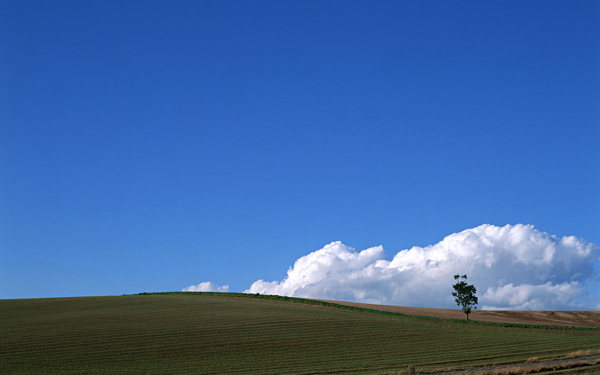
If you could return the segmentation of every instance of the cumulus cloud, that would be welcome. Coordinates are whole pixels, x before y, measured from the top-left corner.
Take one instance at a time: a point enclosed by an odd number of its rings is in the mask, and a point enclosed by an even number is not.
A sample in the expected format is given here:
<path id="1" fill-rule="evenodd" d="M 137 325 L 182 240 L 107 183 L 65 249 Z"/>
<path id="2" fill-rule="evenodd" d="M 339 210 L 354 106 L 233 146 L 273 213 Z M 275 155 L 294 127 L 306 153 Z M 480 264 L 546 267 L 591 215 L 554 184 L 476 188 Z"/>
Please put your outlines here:
<path id="1" fill-rule="evenodd" d="M 229 285 L 219 286 L 210 282 L 203 282 L 201 283 L 196 285 L 192 285 L 183 289 L 183 291 L 189 291 L 210 292 L 228 292 L 229 288 Z"/>
<path id="2" fill-rule="evenodd" d="M 259 280 L 252 284 L 246 293 L 256 293 L 422 307 L 456 307 L 450 292 L 454 273 L 467 274 L 470 282 L 478 288 L 479 306 L 486 309 L 525 309 L 529 310 L 590 308 L 581 302 L 586 293 L 583 282 L 599 279 L 593 267 L 598 260 L 600 249 L 595 245 L 573 236 L 559 238 L 536 229 L 531 225 L 509 225 L 502 227 L 485 224 L 478 227 L 449 235 L 437 244 L 425 247 L 415 247 L 400 251 L 389 261 L 381 246 L 358 251 L 339 242 L 330 243 L 323 248 L 298 259 L 283 280 L 270 282 Z"/>
<path id="3" fill-rule="evenodd" d="M 558 310 L 570 307 L 576 308 L 581 307 L 573 298 L 583 295 L 586 290 L 577 282 L 567 282 L 555 285 L 548 282 L 542 285 L 534 285 L 526 284 L 515 286 L 511 283 L 504 286 L 495 288 L 489 287 L 481 299 L 490 305 L 483 305 L 483 309 L 500 309 L 523 310 Z"/>

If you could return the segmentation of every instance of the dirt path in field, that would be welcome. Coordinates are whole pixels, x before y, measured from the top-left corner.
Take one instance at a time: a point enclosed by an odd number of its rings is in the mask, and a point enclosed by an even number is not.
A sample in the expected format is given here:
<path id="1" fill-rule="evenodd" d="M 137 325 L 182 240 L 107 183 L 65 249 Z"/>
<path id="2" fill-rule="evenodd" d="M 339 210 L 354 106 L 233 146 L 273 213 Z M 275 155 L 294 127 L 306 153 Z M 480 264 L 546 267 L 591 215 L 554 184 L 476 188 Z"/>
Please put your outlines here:
<path id="1" fill-rule="evenodd" d="M 461 375 L 488 374 L 524 374 L 563 369 L 576 368 L 584 368 L 588 366 L 596 365 L 600 359 L 600 354 L 595 354 L 578 357 L 570 358 L 561 358 L 530 363 L 524 363 L 489 366 L 474 367 L 465 369 L 453 369 L 425 371 L 421 374 L 434 375 Z"/>
<path id="2" fill-rule="evenodd" d="M 508 311 L 486 310 L 473 310 L 469 317 L 470 320 L 505 323 L 533 324 L 538 325 L 570 326 L 577 327 L 600 327 L 600 311 Z M 358 307 L 377 310 L 395 312 L 410 315 L 416 315 L 443 318 L 446 319 L 464 319 L 465 315 L 461 310 L 447 309 L 405 307 L 399 306 L 369 304 L 340 301 L 322 300 L 327 302 Z"/>

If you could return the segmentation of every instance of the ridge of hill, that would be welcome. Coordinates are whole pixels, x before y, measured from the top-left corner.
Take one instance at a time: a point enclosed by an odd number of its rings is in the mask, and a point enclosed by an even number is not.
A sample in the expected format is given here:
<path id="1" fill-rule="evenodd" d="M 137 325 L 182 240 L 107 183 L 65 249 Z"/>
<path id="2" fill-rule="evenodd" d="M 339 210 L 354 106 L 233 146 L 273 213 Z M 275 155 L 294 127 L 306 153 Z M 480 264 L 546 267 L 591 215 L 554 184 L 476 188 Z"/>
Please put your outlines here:
<path id="1" fill-rule="evenodd" d="M 503 323 L 527 325 L 571 327 L 588 328 L 596 328 L 600 327 L 600 311 L 530 311 L 508 310 L 473 310 L 469 316 L 469 320 L 481 322 Z M 321 301 L 368 309 L 392 312 L 414 316 L 424 316 L 428 317 L 452 320 L 458 320 L 465 319 L 465 314 L 459 309 L 450 309 L 407 307 L 390 305 L 384 305 L 328 300 L 318 300 Z"/>
<path id="2" fill-rule="evenodd" d="M 221 296 L 235 298 L 244 298 L 274 300 L 316 305 L 381 314 L 390 314 L 407 317 L 430 320 L 436 320 L 466 324 L 480 324 L 507 327 L 572 330 L 600 330 L 600 311 L 523 311 L 509 310 L 505 311 L 495 310 L 472 310 L 468 323 L 462 310 L 430 308 L 423 308 L 373 304 L 341 301 L 271 295 L 221 292 L 157 292 L 149 293 L 145 292 L 137 295 L 157 295 L 190 294 Z"/>

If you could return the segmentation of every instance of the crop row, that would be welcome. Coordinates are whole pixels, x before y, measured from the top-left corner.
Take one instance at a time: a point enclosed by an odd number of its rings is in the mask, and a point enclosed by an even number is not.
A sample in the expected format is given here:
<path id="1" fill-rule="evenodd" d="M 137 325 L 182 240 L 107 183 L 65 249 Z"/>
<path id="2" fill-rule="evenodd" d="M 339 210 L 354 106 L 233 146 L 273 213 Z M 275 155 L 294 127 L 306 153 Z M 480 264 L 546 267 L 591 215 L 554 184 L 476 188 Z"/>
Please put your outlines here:
<path id="1" fill-rule="evenodd" d="M 518 360 L 533 356 L 558 355 L 581 349 L 600 349 L 600 333 L 596 331 L 571 331 L 530 329 L 460 324 L 329 308 L 324 306 L 302 305 L 271 300 L 228 298 L 223 296 L 189 295 L 156 295 L 69 299 L 63 302 L 43 300 L 36 306 L 34 301 L 0 301 L 0 373 L 143 373 L 300 373 L 342 371 L 353 373 L 399 370 L 410 364 L 426 368 Z"/>

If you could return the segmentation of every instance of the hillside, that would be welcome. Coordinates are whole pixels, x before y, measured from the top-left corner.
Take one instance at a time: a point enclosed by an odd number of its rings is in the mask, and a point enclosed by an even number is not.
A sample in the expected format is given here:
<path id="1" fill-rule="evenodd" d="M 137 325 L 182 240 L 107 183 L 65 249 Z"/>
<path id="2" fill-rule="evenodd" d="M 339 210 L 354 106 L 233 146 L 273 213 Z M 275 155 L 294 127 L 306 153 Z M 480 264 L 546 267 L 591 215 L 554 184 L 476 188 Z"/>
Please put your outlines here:
<path id="1" fill-rule="evenodd" d="M 0 300 L 0 373 L 5 374 L 229 374 L 318 374 L 327 373 L 370 374 L 403 370 L 409 365 L 416 365 L 418 370 L 524 360 L 530 357 L 547 357 L 567 354 L 576 350 L 600 349 L 600 331 L 516 328 L 421 319 L 299 303 L 287 298 L 225 294 L 179 293 L 100 297 L 9 300 Z"/>
<path id="2" fill-rule="evenodd" d="M 487 322 L 542 325 L 577 327 L 586 327 L 591 328 L 600 327 L 600 311 L 513 311 L 491 310 L 473 310 L 469 316 L 469 320 Z M 444 319 L 465 319 L 465 314 L 459 309 L 445 309 L 408 307 L 385 305 L 369 304 L 339 301 L 321 300 L 327 302 L 369 309 L 392 312 L 409 315 L 433 317 Z"/>

